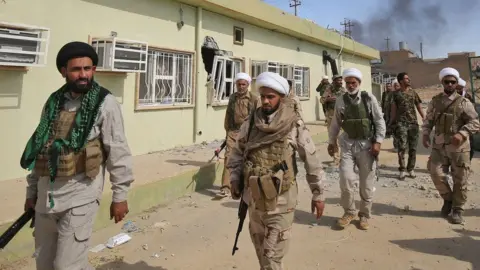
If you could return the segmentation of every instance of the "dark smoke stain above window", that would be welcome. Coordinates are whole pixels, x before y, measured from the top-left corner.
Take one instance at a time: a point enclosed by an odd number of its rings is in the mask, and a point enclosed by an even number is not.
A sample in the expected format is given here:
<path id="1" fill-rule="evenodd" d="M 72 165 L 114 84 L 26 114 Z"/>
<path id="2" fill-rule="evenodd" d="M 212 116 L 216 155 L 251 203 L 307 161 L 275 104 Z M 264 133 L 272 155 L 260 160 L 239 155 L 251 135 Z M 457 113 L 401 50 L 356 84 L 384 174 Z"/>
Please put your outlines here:
<path id="1" fill-rule="evenodd" d="M 234 26 L 233 36 L 234 40 L 234 44 L 239 45 L 243 45 L 244 43 L 244 29 L 239 27 Z"/>

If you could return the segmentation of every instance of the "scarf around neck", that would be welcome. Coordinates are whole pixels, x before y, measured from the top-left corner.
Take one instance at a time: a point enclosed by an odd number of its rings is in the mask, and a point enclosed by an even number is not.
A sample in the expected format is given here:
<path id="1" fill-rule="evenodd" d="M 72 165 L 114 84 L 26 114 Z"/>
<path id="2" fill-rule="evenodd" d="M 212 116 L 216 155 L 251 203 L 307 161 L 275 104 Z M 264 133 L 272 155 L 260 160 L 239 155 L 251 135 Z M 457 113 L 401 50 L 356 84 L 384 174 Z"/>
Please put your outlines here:
<path id="1" fill-rule="evenodd" d="M 110 92 L 94 81 L 91 88 L 87 93 L 83 95 L 80 107 L 77 111 L 73 125 L 66 139 L 55 139 L 48 151 L 49 158 L 48 163 L 50 179 L 53 182 L 56 176 L 60 153 L 66 150 L 74 151 L 76 153 L 83 149 L 87 142 L 88 136 L 94 124 L 102 104 L 105 98 Z M 53 128 L 53 124 L 66 101 L 65 94 L 69 91 L 66 84 L 58 90 L 51 94 L 46 103 L 39 124 L 27 143 L 20 161 L 21 167 L 30 171 L 34 168 L 37 156 L 41 153 L 52 134 Z"/>

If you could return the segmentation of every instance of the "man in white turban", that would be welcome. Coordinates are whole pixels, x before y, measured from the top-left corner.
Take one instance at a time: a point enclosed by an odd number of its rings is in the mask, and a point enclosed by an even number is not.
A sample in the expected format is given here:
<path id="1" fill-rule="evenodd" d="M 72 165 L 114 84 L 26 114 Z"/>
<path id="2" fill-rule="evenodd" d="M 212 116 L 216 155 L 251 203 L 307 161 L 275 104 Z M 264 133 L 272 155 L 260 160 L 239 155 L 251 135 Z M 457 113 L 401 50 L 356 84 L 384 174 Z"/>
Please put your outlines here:
<path id="1" fill-rule="evenodd" d="M 226 167 L 232 149 L 235 145 L 236 141 L 236 137 L 241 126 L 248 117 L 251 111 L 255 108 L 258 101 L 258 96 L 253 93 L 248 91 L 251 81 L 251 77 L 245 73 L 238 73 L 235 78 L 235 86 L 236 92 L 230 95 L 225 117 L 224 122 L 224 128 L 226 132 L 224 164 L 225 164 L 222 177 L 222 185 L 217 197 L 222 198 L 228 197 L 230 194 L 230 173 Z M 215 153 L 218 155 L 220 150 L 218 148 Z"/>
<path id="2" fill-rule="evenodd" d="M 324 174 L 319 161 L 316 157 L 316 150 L 312 139 L 304 123 L 295 110 L 293 101 L 288 97 L 289 87 L 287 80 L 278 74 L 269 72 L 264 72 L 257 77 L 255 84 L 260 94 L 262 106 L 257 108 L 242 126 L 237 138 L 237 145 L 233 150 L 227 166 L 231 172 L 232 198 L 237 199 L 241 198 L 240 209 L 248 207 L 250 235 L 257 254 L 261 269 L 284 269 L 282 263 L 283 258 L 286 254 L 289 244 L 295 209 L 297 204 L 298 190 L 296 180 L 297 170 L 295 156 L 296 151 L 305 164 L 306 178 L 313 195 L 311 203 L 312 213 L 316 212 L 318 220 L 322 215 L 324 210 L 323 183 Z M 241 185 L 246 188 L 240 190 Z"/>
<path id="3" fill-rule="evenodd" d="M 360 196 L 361 200 L 358 214 L 360 221 L 360 228 L 366 231 L 369 227 L 368 220 L 371 216 L 371 209 L 373 198 L 373 193 L 378 163 L 377 161 L 381 146 L 385 136 L 385 123 L 381 109 L 375 96 L 370 93 L 360 90 L 360 86 L 362 81 L 362 74 L 358 69 L 352 68 L 344 70 L 343 75 L 348 92 L 337 98 L 335 105 L 335 111 L 329 131 L 329 140 L 328 151 L 331 155 L 337 146 L 337 138 L 341 148 L 341 158 L 339 170 L 340 174 L 341 204 L 344 209 L 344 215 L 337 221 L 338 227 L 345 228 L 355 219 L 356 211 L 354 196 L 355 183 L 357 180 L 357 174 L 354 170 L 355 165 L 358 166 L 360 187 Z M 344 132 L 339 137 L 339 133 L 342 128 Z"/>
<path id="4" fill-rule="evenodd" d="M 422 125 L 423 141 L 423 145 L 427 148 L 432 147 L 431 152 L 427 166 L 434 184 L 440 195 L 444 201 L 441 211 L 442 216 L 446 218 L 451 214 L 450 219 L 453 224 L 462 224 L 464 220 L 462 216 L 467 197 L 467 184 L 470 168 L 470 142 L 469 137 L 476 133 L 480 130 L 480 123 L 478 119 L 478 115 L 472 103 L 467 99 L 458 94 L 455 90 L 460 79 L 459 72 L 452 68 L 445 68 L 440 71 L 439 78 L 444 88 L 443 93 L 434 96 L 428 106 L 426 118 Z M 448 184 L 446 173 L 449 166 L 453 181 L 453 188 Z M 430 134 L 434 128 L 433 144 L 431 146 Z"/>

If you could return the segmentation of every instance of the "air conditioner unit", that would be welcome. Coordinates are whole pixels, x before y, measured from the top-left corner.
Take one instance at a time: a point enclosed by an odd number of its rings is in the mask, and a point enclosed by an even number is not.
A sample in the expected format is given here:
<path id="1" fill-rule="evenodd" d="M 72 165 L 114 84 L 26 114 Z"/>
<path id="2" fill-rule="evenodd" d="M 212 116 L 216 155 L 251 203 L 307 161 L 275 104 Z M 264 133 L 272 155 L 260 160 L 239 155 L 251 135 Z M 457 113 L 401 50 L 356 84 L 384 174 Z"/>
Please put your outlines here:
<path id="1" fill-rule="evenodd" d="M 99 60 L 97 67 L 97 71 L 124 72 L 141 73 L 145 73 L 147 68 L 148 43 L 139 41 L 125 40 L 114 37 L 108 38 L 92 38 L 92 44 L 91 44 L 98 54 Z"/>
<path id="2" fill-rule="evenodd" d="M 17 24 L 4 22 L 0 22 L 0 66 L 20 66 L 24 67 L 29 66 L 45 66 L 47 63 L 47 56 L 50 34 L 50 30 L 46 28 L 21 24 Z"/>

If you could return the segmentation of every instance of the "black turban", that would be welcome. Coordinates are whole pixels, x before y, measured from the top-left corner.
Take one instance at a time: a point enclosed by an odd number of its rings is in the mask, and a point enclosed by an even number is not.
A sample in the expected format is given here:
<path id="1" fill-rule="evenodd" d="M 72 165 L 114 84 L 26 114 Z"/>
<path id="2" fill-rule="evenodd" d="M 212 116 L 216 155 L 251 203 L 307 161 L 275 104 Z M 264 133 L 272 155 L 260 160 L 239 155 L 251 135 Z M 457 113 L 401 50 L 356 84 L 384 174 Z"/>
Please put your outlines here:
<path id="1" fill-rule="evenodd" d="M 61 68 L 66 66 L 69 60 L 76 58 L 83 57 L 89 57 L 92 61 L 95 67 L 98 63 L 98 56 L 96 52 L 92 46 L 86 43 L 82 42 L 70 42 L 63 46 L 59 51 L 56 59 L 56 63 L 58 71 L 61 72 Z"/>

